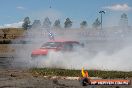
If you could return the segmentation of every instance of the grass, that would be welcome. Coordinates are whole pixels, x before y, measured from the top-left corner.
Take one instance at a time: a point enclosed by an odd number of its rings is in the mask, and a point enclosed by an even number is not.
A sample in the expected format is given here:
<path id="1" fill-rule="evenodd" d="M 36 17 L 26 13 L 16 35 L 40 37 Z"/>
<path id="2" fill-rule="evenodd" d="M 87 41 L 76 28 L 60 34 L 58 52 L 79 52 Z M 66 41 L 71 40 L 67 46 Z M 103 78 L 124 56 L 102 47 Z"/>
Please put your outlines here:
<path id="1" fill-rule="evenodd" d="M 25 34 L 25 30 L 21 28 L 1 28 L 0 31 L 0 53 L 7 53 L 11 50 L 12 50 L 10 47 L 10 42 L 15 39 L 20 37 L 23 36 L 24 32 Z M 3 35 L 6 34 L 6 36 Z"/>
<path id="2" fill-rule="evenodd" d="M 18 37 L 23 35 L 25 31 L 25 30 L 21 28 L 2 28 L 4 29 L 0 29 L 0 39 L 3 40 L 8 39 L 8 40 L 17 38 Z M 6 38 L 3 38 L 4 34 L 6 34 Z"/>
<path id="3" fill-rule="evenodd" d="M 3 32 L 7 34 L 14 34 L 19 35 L 23 34 L 23 33 L 25 30 L 21 28 L 1 28 L 0 31 L 0 33 L 4 33 Z"/>
<path id="4" fill-rule="evenodd" d="M 81 77 L 81 70 L 73 70 L 65 69 L 51 68 L 34 68 L 30 69 L 30 70 L 33 75 L 42 76 L 66 76 L 77 77 Z M 111 78 L 131 78 L 132 76 L 132 72 L 128 72 L 118 71 L 107 71 L 95 70 L 97 71 L 93 70 L 88 70 L 89 74 L 89 76 L 94 77 L 100 77 L 105 79 L 109 78 L 113 79 Z"/>

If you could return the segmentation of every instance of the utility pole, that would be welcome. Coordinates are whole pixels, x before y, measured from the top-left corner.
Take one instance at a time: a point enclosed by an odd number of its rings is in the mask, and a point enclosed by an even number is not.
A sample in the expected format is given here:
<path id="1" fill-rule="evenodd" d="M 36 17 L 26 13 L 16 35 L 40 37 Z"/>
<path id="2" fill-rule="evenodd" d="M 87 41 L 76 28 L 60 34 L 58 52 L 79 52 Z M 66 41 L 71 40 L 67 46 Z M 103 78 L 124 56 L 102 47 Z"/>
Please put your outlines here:
<path id="1" fill-rule="evenodd" d="M 105 11 L 99 11 L 99 12 L 101 15 L 101 31 L 102 29 L 102 14 L 105 14 Z"/>

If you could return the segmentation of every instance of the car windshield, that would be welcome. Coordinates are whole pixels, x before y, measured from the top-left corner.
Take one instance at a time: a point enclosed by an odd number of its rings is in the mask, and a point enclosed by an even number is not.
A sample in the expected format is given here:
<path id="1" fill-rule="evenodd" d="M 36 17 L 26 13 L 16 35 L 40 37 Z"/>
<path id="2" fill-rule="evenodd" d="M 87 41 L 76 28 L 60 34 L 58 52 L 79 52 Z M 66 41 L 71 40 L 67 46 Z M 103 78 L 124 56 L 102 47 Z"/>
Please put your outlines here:
<path id="1" fill-rule="evenodd" d="M 56 48 L 61 46 L 63 44 L 60 42 L 48 42 L 44 44 L 40 47 L 43 48 Z"/>
<path id="2" fill-rule="evenodd" d="M 69 49 L 70 50 L 75 48 L 76 47 L 80 46 L 79 42 L 65 42 L 64 44 L 64 48 L 67 49 Z"/>

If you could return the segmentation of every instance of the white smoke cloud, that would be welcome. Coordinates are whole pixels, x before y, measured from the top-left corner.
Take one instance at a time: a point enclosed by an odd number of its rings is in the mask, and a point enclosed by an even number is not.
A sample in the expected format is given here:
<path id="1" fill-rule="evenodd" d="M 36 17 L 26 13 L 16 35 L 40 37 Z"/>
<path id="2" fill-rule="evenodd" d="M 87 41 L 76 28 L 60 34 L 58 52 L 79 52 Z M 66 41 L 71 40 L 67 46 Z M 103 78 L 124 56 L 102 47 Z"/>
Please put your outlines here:
<path id="1" fill-rule="evenodd" d="M 84 36 L 81 37 L 83 38 L 79 38 L 79 35 L 76 35 L 79 33 L 68 31 L 70 32 L 66 31 L 65 30 L 63 35 L 58 35 L 57 38 L 58 39 L 63 39 L 65 40 L 66 38 L 70 40 L 80 40 L 85 44 L 84 48 L 78 48 L 74 51 L 76 52 L 54 52 L 50 51 L 46 58 L 44 55 L 37 58 L 32 59 L 31 56 L 31 54 L 32 50 L 36 50 L 37 49 L 48 40 L 46 36 L 40 34 L 47 32 L 43 30 L 38 31 L 40 30 L 33 31 L 31 30 L 28 32 L 27 33 L 35 35 L 36 35 L 37 32 L 37 36 L 32 36 L 30 40 L 31 41 L 36 43 L 29 44 L 23 45 L 18 44 L 21 46 L 15 49 L 19 51 L 16 51 L 17 56 L 21 58 L 16 58 L 16 59 L 13 64 L 14 65 L 18 68 L 21 64 L 22 67 L 53 67 L 69 69 L 80 69 L 83 67 L 87 69 L 92 69 L 111 70 L 128 71 L 132 71 L 132 67 L 131 52 L 132 52 L 131 39 L 127 41 L 121 42 L 118 42 L 118 44 L 114 41 L 107 43 L 106 42 L 102 43 L 101 43 L 97 41 L 94 43 L 91 42 L 87 44 L 88 43 L 85 43 L 88 37 Z M 55 33 L 59 34 L 57 32 Z M 121 45 L 119 44 L 121 43 Z"/>
<path id="2" fill-rule="evenodd" d="M 128 11 L 132 10 L 132 7 L 131 7 L 126 4 L 117 4 L 110 6 L 106 6 L 102 8 L 107 9 L 117 11 Z"/>
<path id="3" fill-rule="evenodd" d="M 26 8 L 22 6 L 17 6 L 16 8 L 20 10 L 25 10 Z"/>
<path id="4" fill-rule="evenodd" d="M 132 62 L 131 57 L 132 47 L 130 43 L 130 45 L 126 45 L 129 43 L 127 43 L 123 46 L 116 49 L 115 48 L 114 46 L 116 46 L 115 43 L 112 47 L 112 45 L 108 46 L 108 47 L 113 49 L 112 50 L 107 50 L 107 47 L 104 47 L 103 48 L 104 50 L 97 49 L 101 46 L 97 44 L 95 48 L 95 45 L 90 45 L 90 46 L 92 49 L 89 48 L 89 43 L 88 46 L 85 42 L 85 46 L 84 48 L 78 48 L 74 51 L 76 52 L 54 52 L 50 51 L 46 58 L 44 55 L 37 58 L 31 58 L 31 54 L 32 50 L 38 49 L 43 43 L 47 41 L 43 35 L 43 38 L 40 34 L 40 36 L 36 36 L 36 38 L 33 37 L 32 40 L 33 38 L 32 42 L 38 41 L 38 39 L 42 40 L 37 44 L 37 43 L 32 44 L 22 45 L 19 47 L 17 52 L 20 52 L 15 54 L 19 57 L 21 58 L 16 58 L 16 59 L 13 64 L 14 66 L 15 64 L 17 68 L 18 67 L 21 65 L 23 67 L 53 67 L 69 69 L 80 69 L 83 67 L 87 69 L 93 69 L 110 70 L 128 71 L 132 71 Z M 74 37 L 75 37 L 76 40 L 78 38 L 74 36 L 69 33 L 68 33 L 69 35 L 66 34 L 69 38 L 70 39 Z M 95 49 L 98 51 L 90 51 L 93 50 Z M 106 45 L 102 43 L 102 45 L 103 45 L 105 46 Z M 62 38 L 63 38 L 63 36 L 59 36 Z M 85 39 L 87 38 L 85 37 L 84 37 Z M 86 41 L 82 41 L 84 42 Z M 118 46 L 120 46 L 119 44 Z"/>
<path id="5" fill-rule="evenodd" d="M 22 27 L 23 22 L 21 21 L 19 22 L 8 24 L 1 25 L 0 28 L 18 28 Z"/>
<path id="6" fill-rule="evenodd" d="M 60 52 L 56 53 L 55 52 L 51 52 L 48 57 L 43 57 L 37 58 L 35 62 L 32 62 L 38 67 L 53 67 L 69 69 L 82 69 L 80 68 L 85 67 L 87 69 L 95 69 L 106 70 L 110 70 L 127 71 L 131 71 L 132 65 L 131 65 L 132 63 L 130 53 L 132 51 L 132 47 L 128 47 L 126 48 L 125 48 L 117 52 L 110 55 L 105 52 L 100 51 L 99 53 L 94 56 L 91 55 L 90 52 L 86 51 L 87 50 L 82 50 L 75 52 L 65 53 L 65 54 Z"/>

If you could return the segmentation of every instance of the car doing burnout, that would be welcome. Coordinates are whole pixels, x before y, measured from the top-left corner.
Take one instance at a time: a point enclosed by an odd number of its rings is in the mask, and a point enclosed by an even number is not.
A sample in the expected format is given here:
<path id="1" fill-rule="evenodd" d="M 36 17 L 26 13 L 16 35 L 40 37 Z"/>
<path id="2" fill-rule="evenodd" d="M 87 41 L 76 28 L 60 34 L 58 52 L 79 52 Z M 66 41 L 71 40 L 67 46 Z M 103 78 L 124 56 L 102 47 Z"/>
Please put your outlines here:
<path id="1" fill-rule="evenodd" d="M 32 58 L 40 56 L 47 56 L 50 51 L 51 51 L 60 52 L 58 51 L 64 52 L 62 51 L 67 52 L 69 52 L 74 51 L 76 47 L 82 47 L 85 45 L 83 44 L 82 44 L 77 41 L 49 41 L 51 42 L 47 42 L 43 44 L 40 48 L 32 51 L 31 56 Z"/>

